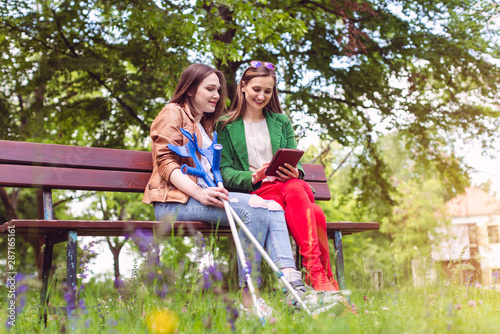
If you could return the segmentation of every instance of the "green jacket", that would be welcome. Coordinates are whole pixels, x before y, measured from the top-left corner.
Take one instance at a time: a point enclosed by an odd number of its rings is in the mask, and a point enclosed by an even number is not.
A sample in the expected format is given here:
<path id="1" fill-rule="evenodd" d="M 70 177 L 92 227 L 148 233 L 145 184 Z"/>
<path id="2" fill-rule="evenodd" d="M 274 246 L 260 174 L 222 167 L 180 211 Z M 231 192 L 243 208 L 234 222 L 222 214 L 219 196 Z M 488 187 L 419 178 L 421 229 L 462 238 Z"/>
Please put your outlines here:
<path id="1" fill-rule="evenodd" d="M 249 170 L 248 152 L 246 144 L 244 123 L 241 117 L 226 126 L 222 131 L 220 131 L 224 118 L 220 121 L 217 127 L 218 142 L 223 146 L 221 157 L 220 171 L 226 188 L 233 190 L 250 192 L 256 190 L 261 186 L 261 181 L 253 186 L 251 181 L 253 172 Z M 264 111 L 265 116 L 270 136 L 273 155 L 280 148 L 297 148 L 295 136 L 291 122 L 287 115 Z M 302 175 L 305 175 L 300 161 L 298 167 Z"/>

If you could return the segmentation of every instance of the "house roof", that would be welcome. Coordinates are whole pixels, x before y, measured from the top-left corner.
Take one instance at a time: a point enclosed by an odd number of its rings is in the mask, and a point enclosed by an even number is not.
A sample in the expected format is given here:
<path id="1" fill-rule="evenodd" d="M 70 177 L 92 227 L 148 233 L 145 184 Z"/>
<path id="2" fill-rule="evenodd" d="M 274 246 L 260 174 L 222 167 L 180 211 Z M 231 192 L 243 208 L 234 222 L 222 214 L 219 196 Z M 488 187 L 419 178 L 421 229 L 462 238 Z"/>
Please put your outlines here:
<path id="1" fill-rule="evenodd" d="M 448 212 L 454 217 L 464 217 L 500 214 L 500 200 L 498 200 L 493 196 L 478 187 L 473 186 L 466 189 L 465 193 L 457 196 L 450 200 L 446 205 Z"/>

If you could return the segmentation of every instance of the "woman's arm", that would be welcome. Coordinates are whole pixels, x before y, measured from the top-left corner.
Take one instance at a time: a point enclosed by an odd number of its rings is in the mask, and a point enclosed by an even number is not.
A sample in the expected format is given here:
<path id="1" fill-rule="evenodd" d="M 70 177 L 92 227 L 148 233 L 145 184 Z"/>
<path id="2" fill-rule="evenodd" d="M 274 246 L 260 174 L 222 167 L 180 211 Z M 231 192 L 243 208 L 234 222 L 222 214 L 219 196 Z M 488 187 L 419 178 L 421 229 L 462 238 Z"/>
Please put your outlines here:
<path id="1" fill-rule="evenodd" d="M 217 140 L 223 147 L 221 155 L 221 162 L 220 169 L 224 182 L 225 186 L 231 189 L 235 189 L 249 192 L 258 188 L 260 184 L 254 186 L 252 182 L 252 177 L 253 171 L 245 170 L 242 165 L 234 147 L 234 144 L 231 139 L 227 127 L 221 130 L 219 125 L 218 137 Z"/>
<path id="2" fill-rule="evenodd" d="M 175 187 L 189 196 L 194 198 L 204 205 L 210 205 L 223 207 L 223 203 L 219 198 L 229 200 L 227 190 L 220 188 L 211 188 L 203 189 L 187 175 L 183 174 L 180 169 L 181 157 L 168 148 L 168 144 L 182 146 L 184 142 L 183 134 L 180 132 L 180 128 L 184 126 L 183 121 L 183 112 L 178 105 L 169 104 L 162 110 L 153 123 L 151 127 L 151 137 L 153 142 L 152 149 L 155 162 L 158 166 L 158 170 L 161 177 L 175 186 Z M 187 129 L 188 131 L 193 129 Z"/>
<path id="3" fill-rule="evenodd" d="M 160 177 L 168 182 L 170 181 L 170 174 L 176 169 L 180 169 L 181 163 L 181 157 L 168 148 L 168 144 L 179 146 L 182 146 L 184 142 L 184 138 L 179 129 L 184 126 L 183 121 L 183 110 L 177 104 L 167 104 L 161 111 L 152 123 L 150 133 L 152 141 L 152 147 L 153 161 L 157 166 Z"/>

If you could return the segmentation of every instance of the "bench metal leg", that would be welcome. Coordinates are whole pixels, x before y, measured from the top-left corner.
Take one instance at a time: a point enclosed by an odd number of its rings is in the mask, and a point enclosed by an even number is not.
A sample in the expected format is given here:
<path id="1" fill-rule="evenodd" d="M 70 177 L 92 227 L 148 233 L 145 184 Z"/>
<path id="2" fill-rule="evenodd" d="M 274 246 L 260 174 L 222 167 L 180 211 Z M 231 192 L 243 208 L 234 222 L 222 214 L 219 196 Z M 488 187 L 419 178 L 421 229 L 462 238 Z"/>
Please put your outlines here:
<path id="1" fill-rule="evenodd" d="M 293 238 L 289 238 L 291 239 L 292 250 L 295 250 L 295 262 L 296 268 L 299 272 L 300 271 L 304 268 L 303 265 L 302 261 L 303 259 L 301 254 L 300 253 L 299 247 Z"/>
<path id="2" fill-rule="evenodd" d="M 73 295 L 71 300 L 75 300 L 76 296 L 76 283 L 77 261 L 77 231 L 69 231 L 67 237 L 67 279 L 68 293 L 74 294 Z M 67 313 L 70 318 L 73 311 L 69 305 L 67 305 Z"/>
<path id="3" fill-rule="evenodd" d="M 40 300 L 40 319 L 43 319 L 45 326 L 47 325 L 47 317 L 48 309 L 47 311 L 48 303 L 48 295 L 47 297 L 48 289 L 48 284 L 52 263 L 53 249 L 53 245 L 45 240 L 45 246 L 43 252 L 42 277 L 42 284 Z"/>
<path id="4" fill-rule="evenodd" d="M 337 279 L 341 290 L 347 290 L 344 271 L 344 259 L 343 254 L 342 235 L 342 231 L 334 231 L 334 247 L 336 251 L 336 259 L 335 257 L 336 271 Z M 349 296 L 346 296 L 349 303 L 351 303 Z"/>
<path id="5" fill-rule="evenodd" d="M 43 257 L 42 272 L 42 286 L 40 303 L 41 311 L 41 317 L 43 316 L 45 326 L 47 326 L 48 300 L 48 284 L 50 272 L 52 266 L 53 246 L 53 242 L 49 236 L 45 236 L 45 245 Z M 50 220 L 54 219 L 53 212 L 52 194 L 50 188 L 45 188 L 45 186 L 42 190 L 43 210 L 45 220 Z"/>

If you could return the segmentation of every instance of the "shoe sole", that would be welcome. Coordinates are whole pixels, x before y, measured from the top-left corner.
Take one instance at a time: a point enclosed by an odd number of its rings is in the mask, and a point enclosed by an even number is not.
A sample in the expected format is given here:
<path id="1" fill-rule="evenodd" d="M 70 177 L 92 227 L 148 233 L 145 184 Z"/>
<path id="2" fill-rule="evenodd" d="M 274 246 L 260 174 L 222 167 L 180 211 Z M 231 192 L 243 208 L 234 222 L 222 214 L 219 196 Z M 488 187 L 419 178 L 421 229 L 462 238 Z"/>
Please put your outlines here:
<path id="1" fill-rule="evenodd" d="M 317 315 L 324 312 L 329 311 L 336 316 L 338 316 L 342 313 L 344 309 L 344 305 L 338 302 L 334 302 L 336 303 L 329 304 L 325 306 L 321 307 L 317 309 L 312 312 L 312 315 Z"/>

